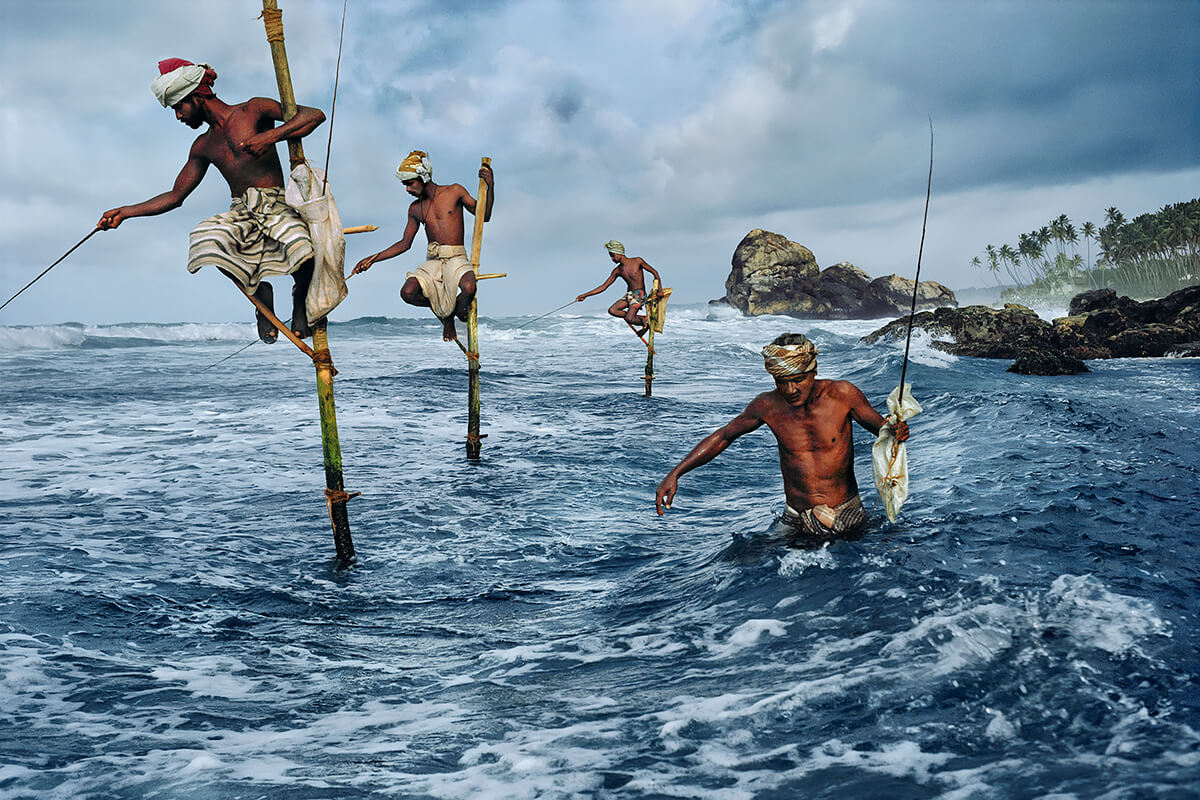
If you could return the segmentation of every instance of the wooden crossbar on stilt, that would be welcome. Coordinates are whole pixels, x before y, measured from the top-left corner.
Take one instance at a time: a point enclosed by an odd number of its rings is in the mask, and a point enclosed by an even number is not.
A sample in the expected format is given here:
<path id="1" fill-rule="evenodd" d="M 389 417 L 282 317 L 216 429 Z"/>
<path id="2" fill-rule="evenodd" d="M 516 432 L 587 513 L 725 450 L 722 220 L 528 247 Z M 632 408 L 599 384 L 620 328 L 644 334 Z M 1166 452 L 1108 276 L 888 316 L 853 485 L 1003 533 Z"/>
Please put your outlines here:
<path id="1" fill-rule="evenodd" d="M 469 459 L 479 459 L 481 450 L 482 440 L 487 434 L 480 435 L 480 371 L 478 330 L 477 295 L 470 304 L 468 311 L 467 329 L 468 339 L 467 349 L 468 367 L 468 425 L 466 441 L 466 454 Z M 479 280 L 479 266 L 483 229 L 486 214 L 488 194 L 488 186 L 481 177 L 477 194 L 471 254 L 470 260 L 472 269 Z M 484 156 L 481 160 L 481 166 L 490 166 L 490 158 Z M 493 274 L 486 277 L 502 277 L 502 274 Z"/>
<path id="2" fill-rule="evenodd" d="M 353 561 L 355 554 L 345 503 L 354 496 L 345 491 L 334 401 L 333 378 L 336 373 L 328 344 L 326 320 L 313 325 L 313 350 L 309 351 L 313 360 L 316 372 L 326 483 L 325 497 L 330 520 L 332 526 L 337 557 L 344 563 Z M 278 9 L 277 0 L 263 0 L 263 19 L 279 89 L 284 121 L 291 119 L 297 111 L 283 36 L 282 11 Z M 290 163 L 293 169 L 305 161 L 302 145 L 299 139 L 288 140 Z"/>

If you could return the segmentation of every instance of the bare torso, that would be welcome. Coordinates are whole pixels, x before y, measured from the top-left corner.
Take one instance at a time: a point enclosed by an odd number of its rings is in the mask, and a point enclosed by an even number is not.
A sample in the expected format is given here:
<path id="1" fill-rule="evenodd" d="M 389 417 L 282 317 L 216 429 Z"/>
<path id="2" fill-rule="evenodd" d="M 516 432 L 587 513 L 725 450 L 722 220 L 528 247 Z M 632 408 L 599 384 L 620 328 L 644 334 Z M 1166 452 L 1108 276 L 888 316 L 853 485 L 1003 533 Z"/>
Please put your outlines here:
<path id="1" fill-rule="evenodd" d="M 242 150 L 242 145 L 253 136 L 271 130 L 276 121 L 256 102 L 257 98 L 240 104 L 229 106 L 230 112 L 226 118 L 211 123 L 209 130 L 197 137 L 192 147 L 192 155 L 200 157 L 217 167 L 229 186 L 232 196 L 239 197 L 249 187 L 267 188 L 280 188 L 284 186 L 283 174 L 276 147 L 269 147 L 258 157 Z"/>
<path id="2" fill-rule="evenodd" d="M 410 205 L 409 213 L 410 219 L 424 225 L 428 241 L 446 245 L 464 245 L 464 197 L 470 198 L 464 187 L 458 184 L 449 185 L 430 185 L 429 197 L 422 197 Z"/>
<path id="3" fill-rule="evenodd" d="M 776 437 L 785 494 L 789 505 L 800 511 L 821 504 L 833 507 L 856 495 L 859 489 L 853 471 L 852 407 L 847 390 L 859 391 L 847 382 L 818 380 L 809 402 L 799 407 L 789 404 L 777 390 L 765 393 L 753 400 L 746 412 L 756 414 L 769 427 Z"/>
<path id="4" fill-rule="evenodd" d="M 638 257 L 622 258 L 613 272 L 626 283 L 629 291 L 645 291 L 645 280 L 644 276 L 645 262 Z"/>

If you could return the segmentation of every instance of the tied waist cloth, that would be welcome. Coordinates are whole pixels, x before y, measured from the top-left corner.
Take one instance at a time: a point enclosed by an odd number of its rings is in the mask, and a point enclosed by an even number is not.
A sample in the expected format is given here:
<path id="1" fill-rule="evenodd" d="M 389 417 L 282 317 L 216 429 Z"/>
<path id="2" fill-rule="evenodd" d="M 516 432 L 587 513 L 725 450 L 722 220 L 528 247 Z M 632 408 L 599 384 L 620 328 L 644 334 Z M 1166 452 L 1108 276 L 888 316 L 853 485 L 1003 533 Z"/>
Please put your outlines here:
<path id="1" fill-rule="evenodd" d="M 405 276 L 416 278 L 425 296 L 429 301 L 433 314 L 444 321 L 454 313 L 459 289 L 459 282 L 464 275 L 473 271 L 464 245 L 443 245 L 436 242 L 430 242 L 427 249 L 427 260 Z"/>
<path id="2" fill-rule="evenodd" d="M 199 223 L 190 235 L 188 270 L 193 273 L 210 264 L 235 277 L 246 290 L 253 293 L 264 278 L 292 274 L 314 256 L 313 243 L 307 226 L 296 210 L 285 202 L 283 188 L 250 187 L 240 196 L 232 199 L 229 211 L 210 217 Z"/>
<path id="3" fill-rule="evenodd" d="M 867 517 L 859 495 L 856 494 L 835 507 L 820 504 L 803 511 L 797 511 L 788 504 L 781 520 L 796 529 L 813 536 L 825 538 L 836 535 L 842 535 L 853 532 L 865 524 Z"/>

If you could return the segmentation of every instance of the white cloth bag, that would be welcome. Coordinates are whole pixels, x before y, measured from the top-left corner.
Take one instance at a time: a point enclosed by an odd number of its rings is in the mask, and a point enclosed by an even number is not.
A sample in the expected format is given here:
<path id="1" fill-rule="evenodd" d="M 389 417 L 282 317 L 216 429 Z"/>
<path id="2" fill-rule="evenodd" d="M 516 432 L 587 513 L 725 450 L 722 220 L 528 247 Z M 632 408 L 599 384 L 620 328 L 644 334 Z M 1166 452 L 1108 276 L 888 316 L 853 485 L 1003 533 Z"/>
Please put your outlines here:
<path id="1" fill-rule="evenodd" d="M 889 520 L 894 522 L 909 493 L 909 484 L 906 445 L 896 440 L 891 427 L 896 421 L 906 421 L 923 410 L 911 394 L 911 384 L 905 383 L 902 394 L 899 386 L 891 392 L 886 402 L 889 413 L 886 418 L 889 424 L 881 428 L 872 449 L 874 480 Z"/>
<path id="2" fill-rule="evenodd" d="M 330 313 L 348 294 L 344 273 L 345 241 L 342 222 L 331 192 L 324 182 L 324 173 L 303 163 L 293 169 L 285 194 L 285 201 L 298 212 L 307 225 L 313 242 L 315 263 L 313 277 L 305 299 L 306 313 L 310 324 Z"/>

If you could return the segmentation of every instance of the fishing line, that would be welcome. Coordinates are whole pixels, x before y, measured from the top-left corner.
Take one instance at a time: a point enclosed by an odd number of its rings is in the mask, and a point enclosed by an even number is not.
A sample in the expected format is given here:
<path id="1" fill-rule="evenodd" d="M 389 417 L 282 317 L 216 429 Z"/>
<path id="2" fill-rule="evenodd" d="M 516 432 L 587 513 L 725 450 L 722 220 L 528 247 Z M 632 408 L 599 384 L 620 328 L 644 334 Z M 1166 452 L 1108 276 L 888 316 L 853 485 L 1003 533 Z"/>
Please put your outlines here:
<path id="1" fill-rule="evenodd" d="M 336 99 L 340 73 L 340 64 L 344 34 L 344 26 L 346 15 L 346 7 L 348 0 L 344 0 L 343 11 L 339 36 L 339 43 L 337 59 L 335 69 L 335 82 L 329 120 L 329 132 L 327 144 L 327 155 L 322 186 L 322 196 L 325 194 L 330 160 L 333 127 L 336 110 Z"/>
<path id="2" fill-rule="evenodd" d="M 103 229 L 98 226 L 71 248 L 61 257 L 44 270 L 15 294 L 11 297 L 2 305 L 0 305 L 1 310 L 48 272 L 55 266 L 60 263 L 85 242 L 93 235 Z"/>
<path id="3" fill-rule="evenodd" d="M 516 330 L 522 329 L 533 323 L 567 307 L 578 301 L 577 300 L 573 300 L 565 304 L 519 326 Z"/>
<path id="4" fill-rule="evenodd" d="M 930 136 L 930 153 L 929 170 L 927 184 L 927 191 L 917 265 L 914 280 L 914 289 L 906 338 L 906 343 L 900 383 L 900 397 L 903 398 L 905 377 L 911 340 L 911 334 L 914 322 L 919 284 L 919 275 L 926 231 L 926 226 L 930 199 L 933 164 L 933 154 L 934 146 L 932 121 L 930 116 L 929 120 Z"/>

